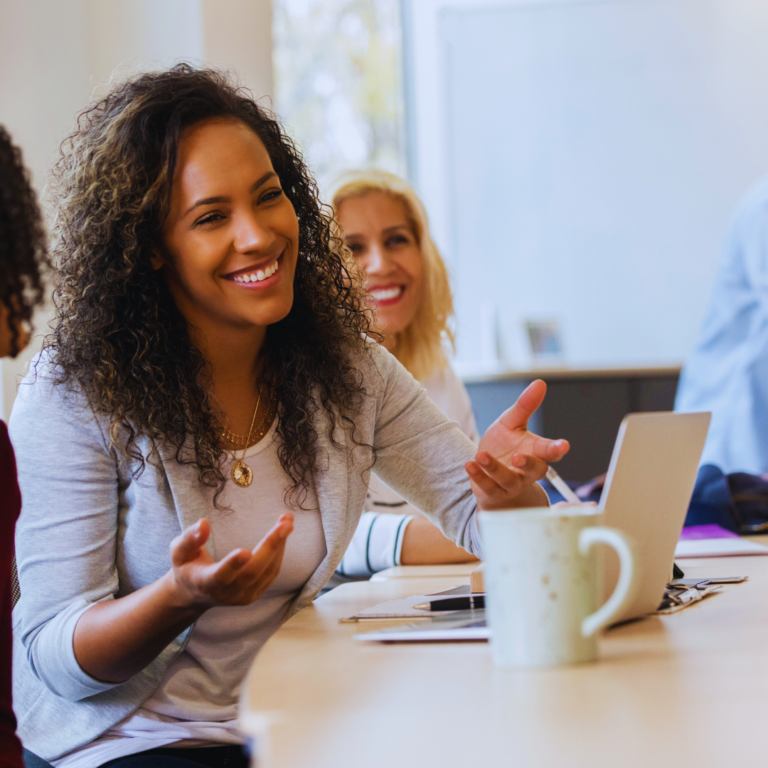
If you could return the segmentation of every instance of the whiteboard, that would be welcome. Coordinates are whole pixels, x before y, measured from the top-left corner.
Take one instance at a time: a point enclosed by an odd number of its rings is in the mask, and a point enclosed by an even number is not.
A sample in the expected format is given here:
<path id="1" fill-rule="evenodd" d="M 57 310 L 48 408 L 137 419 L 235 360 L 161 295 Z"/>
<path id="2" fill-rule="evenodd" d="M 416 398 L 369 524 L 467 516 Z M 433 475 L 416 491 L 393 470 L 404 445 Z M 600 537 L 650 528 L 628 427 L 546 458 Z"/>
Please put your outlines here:
<path id="1" fill-rule="evenodd" d="M 458 361 L 476 361 L 490 304 L 496 313 L 501 358 L 516 366 L 530 363 L 522 326 L 526 320 L 556 319 L 561 325 L 567 361 L 575 366 L 682 362 L 694 343 L 710 295 L 714 273 L 732 209 L 748 186 L 768 171 L 768 4 L 761 0 L 606 0 L 598 2 L 499 2 L 482 4 L 456 0 L 414 0 L 404 5 L 414 179 L 434 220 L 437 238 L 451 269 L 458 323 Z"/>

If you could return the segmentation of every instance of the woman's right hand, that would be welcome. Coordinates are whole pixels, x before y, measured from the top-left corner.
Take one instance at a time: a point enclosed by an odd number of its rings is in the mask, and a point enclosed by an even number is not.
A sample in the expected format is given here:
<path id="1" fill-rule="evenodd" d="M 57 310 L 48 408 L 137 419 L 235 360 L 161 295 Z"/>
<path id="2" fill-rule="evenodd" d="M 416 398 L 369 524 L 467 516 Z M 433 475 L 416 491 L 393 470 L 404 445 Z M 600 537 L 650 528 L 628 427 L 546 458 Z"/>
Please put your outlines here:
<path id="1" fill-rule="evenodd" d="M 273 527 L 253 550 L 235 549 L 219 562 L 215 562 L 204 545 L 210 536 L 210 523 L 204 518 L 182 532 L 170 545 L 172 564 L 170 575 L 181 606 L 206 609 L 216 606 L 251 604 L 262 595 L 278 575 L 282 562 L 287 538 L 293 530 L 293 515 L 285 512 Z"/>

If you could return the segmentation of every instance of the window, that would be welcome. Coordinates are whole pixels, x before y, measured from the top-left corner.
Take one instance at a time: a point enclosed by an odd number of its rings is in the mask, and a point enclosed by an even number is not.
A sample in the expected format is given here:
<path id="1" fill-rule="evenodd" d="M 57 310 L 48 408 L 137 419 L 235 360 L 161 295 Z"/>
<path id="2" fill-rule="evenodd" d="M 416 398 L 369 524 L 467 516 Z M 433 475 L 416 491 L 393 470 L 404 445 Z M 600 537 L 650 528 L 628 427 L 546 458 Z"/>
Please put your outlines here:
<path id="1" fill-rule="evenodd" d="M 274 62 L 276 101 L 275 108 L 291 136 L 298 142 L 307 162 L 323 189 L 327 190 L 339 172 L 355 168 L 379 167 L 404 176 L 406 169 L 403 121 L 403 105 L 399 0 L 274 0 Z"/>

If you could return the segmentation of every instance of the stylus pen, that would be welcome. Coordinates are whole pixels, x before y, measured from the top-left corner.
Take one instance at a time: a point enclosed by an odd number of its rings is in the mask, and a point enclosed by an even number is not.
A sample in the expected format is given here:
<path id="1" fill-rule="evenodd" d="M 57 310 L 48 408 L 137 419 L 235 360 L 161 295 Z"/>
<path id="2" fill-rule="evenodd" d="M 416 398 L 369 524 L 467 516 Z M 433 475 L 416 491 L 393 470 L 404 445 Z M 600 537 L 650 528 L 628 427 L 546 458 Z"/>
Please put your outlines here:
<path id="1" fill-rule="evenodd" d="M 563 496 L 566 501 L 575 504 L 583 504 L 583 501 L 576 494 L 557 473 L 551 466 L 547 469 L 546 477 L 560 494 Z"/>
<path id="2" fill-rule="evenodd" d="M 441 611 L 466 610 L 479 609 L 484 608 L 484 595 L 470 595 L 458 597 L 442 599 L 423 604 L 412 606 L 418 610 Z"/>

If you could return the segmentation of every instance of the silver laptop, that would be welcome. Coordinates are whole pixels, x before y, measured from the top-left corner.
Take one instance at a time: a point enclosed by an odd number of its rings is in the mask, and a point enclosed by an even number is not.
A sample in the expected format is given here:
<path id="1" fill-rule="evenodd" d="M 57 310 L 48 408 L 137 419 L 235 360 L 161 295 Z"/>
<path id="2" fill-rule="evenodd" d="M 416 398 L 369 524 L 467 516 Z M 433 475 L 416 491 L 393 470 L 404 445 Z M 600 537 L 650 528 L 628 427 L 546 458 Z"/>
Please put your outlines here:
<path id="1" fill-rule="evenodd" d="M 640 584 L 635 600 L 616 621 L 622 621 L 643 616 L 655 611 L 662 601 L 667 583 L 671 580 L 675 551 L 693 492 L 711 416 L 709 412 L 684 414 L 666 412 L 627 415 L 621 423 L 599 505 L 605 513 L 604 524 L 622 530 L 635 538 L 640 555 Z M 394 627 L 356 635 L 356 639 L 395 642 L 434 640 L 486 640 L 490 634 L 484 618 L 458 619 L 455 615 L 432 623 Z M 618 576 L 618 558 L 611 549 L 604 547 L 604 599 L 612 592 Z"/>
<path id="2" fill-rule="evenodd" d="M 642 616 L 656 610 L 663 599 L 665 586 L 671 579 L 675 547 L 679 538 L 693 491 L 711 417 L 711 413 L 664 413 L 629 414 L 621 423 L 599 505 L 605 514 L 605 524 L 628 533 L 636 540 L 640 554 L 640 586 L 635 599 L 618 621 Z M 605 564 L 605 597 L 613 590 L 618 576 L 618 557 L 606 547 Z"/>

